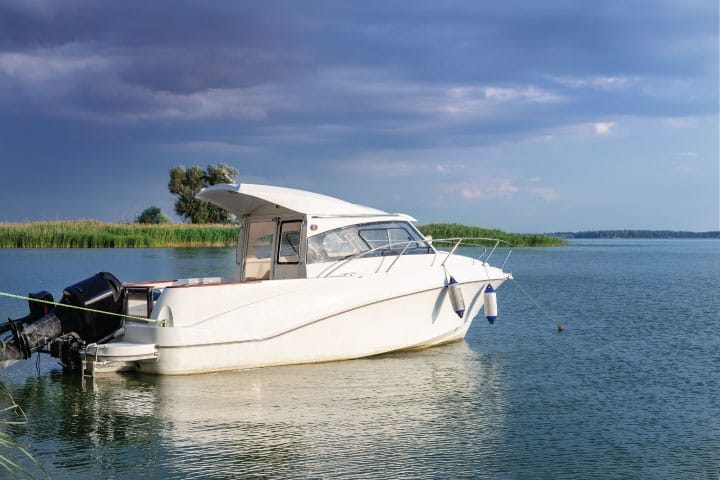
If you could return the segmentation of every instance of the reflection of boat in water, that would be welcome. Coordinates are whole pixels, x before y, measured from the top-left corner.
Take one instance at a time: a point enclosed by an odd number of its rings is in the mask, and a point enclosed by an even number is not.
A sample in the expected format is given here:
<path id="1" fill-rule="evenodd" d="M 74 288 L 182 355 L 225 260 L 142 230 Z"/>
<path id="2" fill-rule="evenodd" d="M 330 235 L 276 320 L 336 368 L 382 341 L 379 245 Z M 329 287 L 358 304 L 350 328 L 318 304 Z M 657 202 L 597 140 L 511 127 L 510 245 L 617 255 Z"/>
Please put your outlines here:
<path id="1" fill-rule="evenodd" d="M 389 354 L 355 361 L 293 366 L 188 376 L 155 376 L 139 375 L 107 376 L 93 384 L 88 378 L 83 392 L 77 376 L 57 375 L 28 378 L 26 384 L 41 385 L 30 392 L 12 391 L 16 400 L 26 406 L 33 423 L 30 441 L 48 437 L 63 445 L 63 475 L 51 475 L 63 479 L 73 468 L 85 478 L 256 478 L 438 478 L 450 462 L 453 471 L 469 473 L 469 462 L 482 463 L 483 456 L 497 455 L 492 449 L 500 445 L 505 425 L 502 366 L 471 349 L 464 341 L 418 352 Z M 436 475 L 420 475 L 418 468 L 435 469 Z"/>
<path id="2" fill-rule="evenodd" d="M 485 307 L 489 319 L 495 319 L 494 292 L 510 275 L 487 263 L 501 241 L 494 241 L 475 259 L 456 253 L 463 239 L 451 239 L 449 253 L 438 249 L 439 242 L 424 238 L 406 215 L 388 213 L 322 195 L 279 187 L 222 184 L 204 189 L 197 197 L 225 208 L 240 219 L 235 278 L 200 278 L 122 284 L 110 273 L 101 273 L 67 288 L 59 305 L 49 310 L 50 293 L 37 294 L 29 316 L 5 325 L 8 334 L 0 358 L 9 361 L 25 358 L 47 345 L 47 350 L 69 368 L 97 371 L 135 370 L 160 374 L 183 374 L 359 358 L 398 350 L 422 348 L 463 339 L 474 317 Z"/>

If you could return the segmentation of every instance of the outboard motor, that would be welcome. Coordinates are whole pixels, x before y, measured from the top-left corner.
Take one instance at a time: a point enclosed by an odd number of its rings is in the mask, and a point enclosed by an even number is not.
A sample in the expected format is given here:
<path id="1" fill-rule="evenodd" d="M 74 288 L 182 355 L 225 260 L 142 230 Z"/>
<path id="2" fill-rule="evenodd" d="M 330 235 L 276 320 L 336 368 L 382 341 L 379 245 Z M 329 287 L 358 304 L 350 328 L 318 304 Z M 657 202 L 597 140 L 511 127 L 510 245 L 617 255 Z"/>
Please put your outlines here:
<path id="1" fill-rule="evenodd" d="M 75 332 L 87 343 L 96 342 L 120 328 L 122 321 L 123 297 L 123 288 L 121 282 L 111 274 L 106 272 L 101 272 L 92 277 L 65 288 L 61 301 L 55 312 L 62 322 L 63 333 Z"/>
<path id="2" fill-rule="evenodd" d="M 0 326 L 0 336 L 8 331 L 12 334 L 0 340 L 0 366 L 5 367 L 19 360 L 26 359 L 49 344 L 51 355 L 60 359 L 64 367 L 76 370 L 79 366 L 79 348 L 86 344 L 100 341 L 110 336 L 121 327 L 124 301 L 124 289 L 120 281 L 110 273 L 102 272 L 66 288 L 59 304 L 55 306 L 48 303 L 53 301 L 52 295 L 47 292 L 41 292 L 29 295 L 30 314 L 20 319 L 14 320 L 8 319 L 7 323 Z"/>

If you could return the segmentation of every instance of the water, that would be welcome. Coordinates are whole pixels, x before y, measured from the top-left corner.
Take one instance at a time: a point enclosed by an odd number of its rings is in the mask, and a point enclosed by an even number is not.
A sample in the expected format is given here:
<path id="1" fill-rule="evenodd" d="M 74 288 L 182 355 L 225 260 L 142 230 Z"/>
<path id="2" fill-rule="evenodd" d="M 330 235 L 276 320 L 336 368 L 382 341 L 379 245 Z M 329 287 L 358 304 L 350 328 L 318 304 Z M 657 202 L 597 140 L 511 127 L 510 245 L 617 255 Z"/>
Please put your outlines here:
<path id="1" fill-rule="evenodd" d="M 298 478 L 677 479 L 720 479 L 720 241 L 617 241 L 576 241 L 566 248 L 515 249 L 508 263 L 521 287 L 540 303 L 542 310 L 510 281 L 497 292 L 501 318 L 492 327 L 483 320 L 474 322 L 465 341 L 418 352 L 383 355 L 371 359 L 184 377 L 108 376 L 93 381 L 63 374 L 50 357 L 24 362 L 0 373 L 0 379 L 27 414 L 28 423 L 5 428 L 57 479 L 208 478 Z M 230 275 L 234 258 L 231 249 L 200 250 L 0 250 L 0 290 L 21 293 L 46 289 L 59 297 L 62 288 L 104 269 L 124 280 L 163 279 L 190 276 Z M 22 316 L 27 309 L 22 302 L 0 297 L 0 314 Z M 24 461 L 41 479 L 45 474 Z M 566 328 L 557 333 L 557 322 Z"/>

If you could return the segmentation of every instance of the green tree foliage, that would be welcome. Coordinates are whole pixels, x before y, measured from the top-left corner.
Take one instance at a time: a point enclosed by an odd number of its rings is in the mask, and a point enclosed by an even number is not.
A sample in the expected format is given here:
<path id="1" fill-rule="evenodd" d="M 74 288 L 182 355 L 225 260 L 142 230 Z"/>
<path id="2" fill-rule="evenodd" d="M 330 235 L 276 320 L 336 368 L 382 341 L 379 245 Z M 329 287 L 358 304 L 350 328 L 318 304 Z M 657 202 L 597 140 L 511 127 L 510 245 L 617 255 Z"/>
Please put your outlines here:
<path id="1" fill-rule="evenodd" d="M 170 180 L 168 186 L 170 192 L 177 197 L 174 206 L 175 212 L 185 220 L 194 223 L 231 223 L 232 219 L 228 212 L 216 206 L 197 199 L 195 195 L 203 188 L 220 183 L 232 183 L 237 174 L 237 170 L 221 162 L 219 165 L 209 165 L 205 171 L 198 166 L 193 166 L 187 169 L 183 166 L 174 167 L 170 171 Z"/>
<path id="2" fill-rule="evenodd" d="M 162 211 L 159 207 L 154 206 L 150 206 L 143 211 L 138 217 L 136 217 L 135 223 L 146 224 L 159 224 L 170 223 L 170 221 L 166 215 Z"/>

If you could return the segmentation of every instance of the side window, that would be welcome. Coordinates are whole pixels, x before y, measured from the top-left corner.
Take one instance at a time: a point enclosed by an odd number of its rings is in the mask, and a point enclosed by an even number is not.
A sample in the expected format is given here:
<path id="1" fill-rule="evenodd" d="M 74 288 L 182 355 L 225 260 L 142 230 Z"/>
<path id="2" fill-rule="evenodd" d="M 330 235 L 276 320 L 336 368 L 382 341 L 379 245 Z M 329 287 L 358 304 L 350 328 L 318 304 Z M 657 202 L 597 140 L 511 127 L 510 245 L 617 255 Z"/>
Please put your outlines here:
<path id="1" fill-rule="evenodd" d="M 358 251 L 351 242 L 346 232 L 331 232 L 325 236 L 322 242 L 323 249 L 324 249 L 327 256 L 331 258 L 344 258 L 358 252 Z"/>
<path id="2" fill-rule="evenodd" d="M 403 249 L 409 241 L 414 240 L 413 236 L 404 228 L 392 227 L 378 229 L 363 229 L 358 232 L 360 237 L 373 249 L 389 245 L 393 248 Z M 417 248 L 417 243 L 410 245 L 410 248 Z"/>
<path id="3" fill-rule="evenodd" d="M 284 222 L 281 224 L 277 263 L 280 264 L 295 264 L 299 263 L 300 255 L 300 233 L 302 222 L 298 221 L 293 221 L 291 222 Z"/>
<path id="4" fill-rule="evenodd" d="M 308 240 L 308 247 L 307 260 L 309 264 L 322 262 L 337 261 L 372 250 L 377 250 L 366 254 L 370 256 L 403 253 L 407 254 L 415 254 L 432 253 L 433 249 L 423 238 L 404 222 L 374 222 L 344 227 L 312 236 Z"/>
<path id="5" fill-rule="evenodd" d="M 413 235 L 404 228 L 391 228 L 387 230 L 391 244 L 395 244 L 399 248 L 404 248 L 406 243 L 414 239 Z M 419 244 L 416 242 L 412 242 L 407 248 L 419 248 Z"/>
<path id="6" fill-rule="evenodd" d="M 367 229 L 359 231 L 359 236 L 366 242 L 368 246 L 372 249 L 388 245 L 388 237 L 386 229 Z"/>

